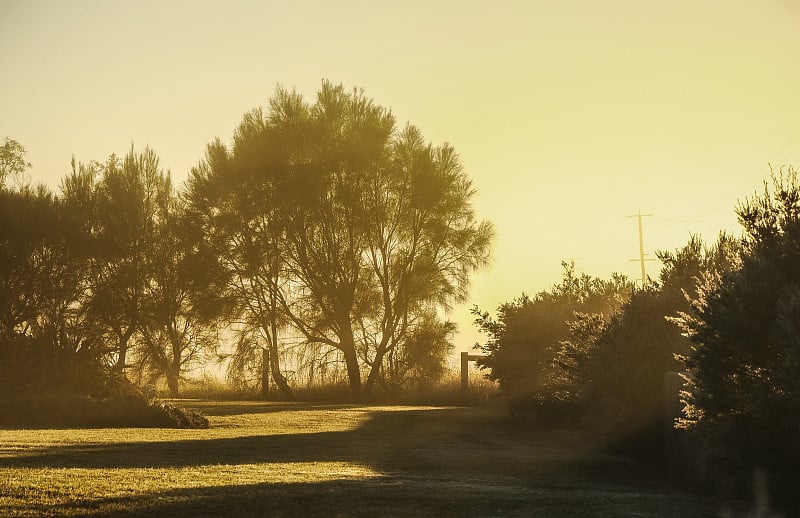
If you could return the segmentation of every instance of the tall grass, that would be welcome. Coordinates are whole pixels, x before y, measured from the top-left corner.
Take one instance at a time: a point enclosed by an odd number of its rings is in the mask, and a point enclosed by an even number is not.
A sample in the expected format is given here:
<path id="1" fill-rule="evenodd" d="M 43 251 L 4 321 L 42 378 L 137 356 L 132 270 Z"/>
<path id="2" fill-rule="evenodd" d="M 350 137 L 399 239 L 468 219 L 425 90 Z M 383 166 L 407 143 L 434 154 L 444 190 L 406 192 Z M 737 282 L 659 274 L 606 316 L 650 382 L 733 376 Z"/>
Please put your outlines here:
<path id="1" fill-rule="evenodd" d="M 469 375 L 469 388 L 465 398 L 462 393 L 460 372 L 456 369 L 449 369 L 440 380 L 426 384 L 416 384 L 390 392 L 377 384 L 368 399 L 369 403 L 409 405 L 466 406 L 494 406 L 500 404 L 501 396 L 497 384 L 478 371 L 471 369 Z M 212 376 L 205 376 L 184 381 L 181 387 L 180 398 L 215 400 L 253 400 L 262 398 L 258 390 L 235 388 L 226 382 Z M 348 403 L 352 400 L 349 386 L 345 382 L 331 383 L 312 382 L 292 385 L 295 400 L 305 402 L 336 403 Z M 157 386 L 160 395 L 166 395 L 166 386 Z M 273 393 L 277 400 L 281 399 L 280 394 Z"/>

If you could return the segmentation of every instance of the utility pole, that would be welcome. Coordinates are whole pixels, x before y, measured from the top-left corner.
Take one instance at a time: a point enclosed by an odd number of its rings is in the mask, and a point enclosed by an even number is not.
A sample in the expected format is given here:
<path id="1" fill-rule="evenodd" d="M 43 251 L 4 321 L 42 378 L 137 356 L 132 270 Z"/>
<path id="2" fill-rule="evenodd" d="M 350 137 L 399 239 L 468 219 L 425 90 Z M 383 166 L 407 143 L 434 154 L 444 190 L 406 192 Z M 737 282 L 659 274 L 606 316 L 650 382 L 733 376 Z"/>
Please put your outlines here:
<path id="1" fill-rule="evenodd" d="M 653 216 L 653 214 L 642 214 L 640 209 L 636 215 L 628 215 L 627 218 L 636 217 L 638 220 L 639 244 L 640 255 L 639 253 L 639 259 L 630 259 L 630 261 L 639 261 L 641 268 L 641 274 L 642 286 L 645 286 L 646 282 L 646 278 L 645 261 L 655 261 L 655 259 L 645 259 L 645 255 L 644 251 L 643 240 L 642 217 L 646 217 Z"/>

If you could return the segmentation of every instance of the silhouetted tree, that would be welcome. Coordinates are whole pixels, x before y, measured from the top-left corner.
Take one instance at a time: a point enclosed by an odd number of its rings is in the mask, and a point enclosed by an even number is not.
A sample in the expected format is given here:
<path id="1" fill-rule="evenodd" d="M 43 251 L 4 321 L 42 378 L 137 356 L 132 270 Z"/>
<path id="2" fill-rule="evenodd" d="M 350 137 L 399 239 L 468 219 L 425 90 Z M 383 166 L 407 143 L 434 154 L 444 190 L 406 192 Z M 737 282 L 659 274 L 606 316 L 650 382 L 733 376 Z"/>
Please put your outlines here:
<path id="1" fill-rule="evenodd" d="M 43 187 L 35 189 L 24 187 L 20 191 L 0 190 L 0 393 L 7 395 L 23 392 L 38 392 L 50 390 L 94 390 L 100 382 L 102 345 L 86 314 L 88 268 L 86 240 L 75 220 L 70 217 L 62 202 Z"/>
<path id="2" fill-rule="evenodd" d="M 160 201 L 159 216 L 154 233 L 154 240 L 145 256 L 148 280 L 142 293 L 143 301 L 140 329 L 143 339 L 139 353 L 141 368 L 149 368 L 153 374 L 165 376 L 171 397 L 178 396 L 180 376 L 191 366 L 200 364 L 210 353 L 216 351 L 219 341 L 219 329 L 230 303 L 225 297 L 224 273 L 220 272 L 212 250 L 204 246 L 198 230 L 186 216 L 182 200 L 174 195 L 170 187 L 168 196 Z"/>
<path id="3" fill-rule="evenodd" d="M 581 407 L 584 420 L 605 429 L 616 436 L 638 437 L 643 448 L 659 455 L 662 450 L 652 444 L 661 440 L 664 409 L 664 379 L 667 372 L 682 370 L 676 355 L 687 354 L 690 342 L 668 319 L 689 308 L 686 296 L 696 293 L 696 281 L 705 273 L 729 269 L 739 243 L 726 234 L 721 234 L 716 244 L 707 250 L 698 237 L 692 236 L 687 244 L 674 252 L 658 252 L 663 265 L 659 280 L 633 292 L 630 298 L 610 315 L 580 314 L 570 324 L 570 337 L 562 342 L 554 360 L 555 369 L 551 378 L 551 388 L 561 398 Z"/>
<path id="4" fill-rule="evenodd" d="M 747 199 L 735 211 L 745 232 L 740 268 L 705 277 L 690 311 L 682 315 L 681 322 L 694 346 L 685 361 L 689 374 L 685 395 L 686 417 L 682 424 L 696 431 L 704 443 L 706 467 L 714 479 L 728 481 L 740 495 L 755 466 L 765 467 L 771 475 L 770 484 L 780 498 L 796 498 L 797 476 L 796 468 L 800 461 L 800 385 L 797 380 L 800 369 L 800 208 L 800 186 L 795 171 L 790 168 L 772 176 L 771 183 L 765 182 L 763 194 Z"/>
<path id="5" fill-rule="evenodd" d="M 131 149 L 121 162 L 114 154 L 103 164 L 97 182 L 96 207 L 93 212 L 98 244 L 91 310 L 96 318 L 110 331 L 115 341 L 114 369 L 122 373 L 127 365 L 131 340 L 141 327 L 143 306 L 145 302 L 143 293 L 149 282 L 148 259 L 156 242 L 156 228 L 170 193 L 169 176 L 160 169 L 157 155 L 147 147 L 143 152 L 139 153 Z"/>
<path id="6" fill-rule="evenodd" d="M 279 364 L 281 350 L 280 331 L 285 328 L 286 318 L 280 302 L 279 290 L 287 289 L 288 275 L 285 265 L 285 218 L 279 209 L 278 186 L 285 172 L 277 165 L 274 147 L 257 145 L 265 130 L 261 113 L 257 111 L 245 116 L 234 137 L 234 149 L 230 153 L 218 140 L 208 146 L 205 160 L 193 170 L 187 188 L 190 216 L 204 232 L 207 246 L 216 253 L 218 263 L 225 272 L 225 289 L 230 300 L 236 301 L 235 350 L 229 368 L 229 376 L 240 379 L 246 369 L 256 366 L 259 371 L 262 396 L 269 396 L 270 375 L 285 397 L 291 399 L 293 394 Z"/>
<path id="7" fill-rule="evenodd" d="M 385 356 L 411 331 L 424 311 L 464 298 L 470 273 L 486 262 L 493 229 L 488 223 L 476 221 L 471 205 L 473 190 L 451 147 L 436 148 L 424 143 L 418 131 L 410 127 L 398 134 L 391 113 L 357 92 L 350 93 L 325 81 L 314 104 L 308 104 L 297 94 L 280 89 L 271 100 L 269 114 L 257 109 L 246 116 L 236 133 L 230 153 L 218 143 L 210 145 L 206 160 L 193 172 L 192 187 L 197 206 L 212 216 L 207 224 L 214 232 L 234 221 L 234 231 L 225 231 L 237 264 L 231 267 L 247 291 L 249 304 L 260 303 L 268 320 L 289 322 L 309 343 L 326 345 L 339 351 L 347 371 L 353 398 L 362 397 L 362 368 L 368 369 L 367 392 L 378 381 Z M 268 324 L 261 327 L 269 337 Z"/>
<path id="8" fill-rule="evenodd" d="M 526 295 L 498 307 L 496 319 L 474 307 L 475 325 L 489 338 L 485 345 L 475 344 L 486 356 L 477 363 L 483 368 L 490 370 L 488 377 L 499 382 L 502 391 L 512 399 L 521 398 L 526 401 L 549 391 L 547 386 L 554 369 L 553 361 L 562 341 L 568 339 L 570 331 L 569 323 L 576 318 L 576 313 L 599 313 L 610 315 L 629 295 L 634 285 L 625 277 L 616 275 L 607 280 L 576 274 L 572 263 L 563 263 L 564 271 L 562 281 L 549 290 L 540 292 L 532 298 Z"/>
<path id="9" fill-rule="evenodd" d="M 6 137 L 4 144 L 0 148 L 0 190 L 6 187 L 6 183 L 14 182 L 18 188 L 22 188 L 26 184 L 25 171 L 32 166 L 25 160 L 26 150 L 20 143 L 10 138 Z"/>
<path id="10" fill-rule="evenodd" d="M 406 349 L 398 357 L 422 359 L 421 351 L 415 348 L 424 343 L 441 353 L 440 346 L 447 342 L 428 334 L 436 327 L 445 338 L 451 325 L 441 326 L 432 315 L 436 308 L 448 308 L 451 303 L 467 300 L 470 273 L 486 264 L 494 232 L 490 222 L 477 221 L 471 202 L 474 191 L 470 180 L 464 173 L 455 150 L 449 146 L 434 147 L 425 142 L 419 130 L 412 126 L 408 126 L 391 140 L 385 165 L 377 167 L 367 178 L 357 205 L 364 228 L 365 253 L 371 282 L 375 284 L 372 306 L 357 314 L 365 363 L 371 367 L 364 388 L 368 394 L 382 375 L 385 357 L 399 347 Z M 432 339 L 428 342 L 418 341 L 425 335 Z"/>

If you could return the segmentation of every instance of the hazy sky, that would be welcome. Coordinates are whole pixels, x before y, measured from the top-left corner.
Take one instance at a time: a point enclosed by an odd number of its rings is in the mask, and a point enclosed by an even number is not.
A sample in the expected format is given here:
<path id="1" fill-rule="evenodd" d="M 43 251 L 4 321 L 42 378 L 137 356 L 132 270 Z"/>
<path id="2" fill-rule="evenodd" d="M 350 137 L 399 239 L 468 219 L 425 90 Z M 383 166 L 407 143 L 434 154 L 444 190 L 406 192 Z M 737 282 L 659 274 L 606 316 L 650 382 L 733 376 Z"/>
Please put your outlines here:
<path id="1" fill-rule="evenodd" d="M 488 310 L 519 295 L 547 288 L 560 278 L 560 260 L 574 258 L 579 271 L 607 277 L 614 270 L 638 278 L 638 236 L 635 220 L 624 218 L 640 209 L 655 216 L 644 219 L 645 252 L 682 246 L 692 231 L 711 241 L 720 229 L 737 230 L 733 208 L 737 199 L 752 193 L 769 171 L 767 163 L 800 165 L 800 2 L 795 0 L 645 1 L 322 1 L 318 2 L 18 1 L 0 0 L 0 137 L 11 136 L 28 148 L 33 179 L 55 187 L 68 170 L 71 157 L 86 161 L 150 145 L 180 183 L 215 135 L 227 142 L 244 112 L 265 103 L 279 83 L 312 97 L 324 78 L 349 87 L 360 87 L 379 104 L 391 107 L 399 122 L 413 121 L 433 143 L 453 143 L 479 192 L 476 202 L 480 215 L 495 222 L 498 234 L 492 267 L 474 277 L 473 302 Z M 471 327 L 470 302 L 450 315 L 461 327 L 457 349 L 466 350 L 479 337 Z M 657 274 L 658 263 L 648 263 L 650 274 Z"/>

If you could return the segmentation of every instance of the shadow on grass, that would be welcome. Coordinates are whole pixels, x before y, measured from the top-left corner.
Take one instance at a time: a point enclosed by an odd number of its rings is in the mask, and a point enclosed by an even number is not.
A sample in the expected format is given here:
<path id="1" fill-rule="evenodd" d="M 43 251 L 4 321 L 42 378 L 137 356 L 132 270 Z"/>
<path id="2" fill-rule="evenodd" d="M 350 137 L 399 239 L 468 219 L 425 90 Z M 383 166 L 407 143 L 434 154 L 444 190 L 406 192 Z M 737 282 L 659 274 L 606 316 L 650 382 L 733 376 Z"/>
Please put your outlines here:
<path id="1" fill-rule="evenodd" d="M 505 442 L 502 427 L 490 420 L 466 415 L 459 409 L 371 411 L 363 424 L 353 430 L 300 433 L 251 435 L 223 438 L 203 438 L 208 432 L 197 432 L 198 439 L 146 442 L 118 442 L 63 445 L 28 451 L 12 457 L 0 458 L 0 468 L 31 467 L 64 468 L 176 468 L 202 465 L 340 461 L 357 463 L 378 469 L 413 466 L 425 467 L 438 463 L 463 466 L 476 460 L 483 461 L 494 454 L 502 454 L 509 442 L 519 448 L 519 437 Z M 249 413 L 254 409 L 249 405 L 233 413 Z M 267 413 L 273 411 L 267 407 L 257 407 Z M 302 406 L 305 411 L 314 407 Z M 269 431 L 267 417 L 265 431 Z"/>
<path id="2" fill-rule="evenodd" d="M 198 439 L 59 446 L 0 459 L 0 469 L 26 467 L 61 468 L 176 468 L 213 465 L 261 464 L 268 471 L 271 463 L 348 462 L 369 468 L 380 475 L 359 480 L 344 479 L 324 482 L 255 484 L 173 489 L 128 497 L 94 499 L 41 507 L 46 513 L 106 516 L 279 516 L 283 515 L 326 516 L 428 515 L 443 516 L 542 515 L 574 516 L 599 515 L 592 509 L 601 509 L 603 515 L 693 516 L 699 504 L 674 496 L 660 477 L 619 459 L 594 453 L 589 444 L 563 431 L 534 431 L 528 426 L 482 412 L 460 408 L 368 411 L 368 418 L 353 430 L 247 436 L 201 439 L 211 431 L 197 431 Z M 272 405 L 220 405 L 219 411 L 235 413 L 274 412 Z M 267 416 L 264 431 L 270 430 Z M 301 404 L 297 409 L 314 409 Z"/>
<path id="3" fill-rule="evenodd" d="M 595 491 L 577 491 L 573 488 L 562 488 L 553 490 L 493 485 L 464 485 L 388 477 L 381 477 L 365 480 L 344 480 L 315 483 L 290 483 L 231 485 L 197 489 L 185 488 L 128 497 L 77 501 L 46 508 L 50 513 L 92 516 L 248 517 L 261 516 L 624 516 L 707 516 L 710 509 L 700 508 L 694 503 L 658 494 L 640 494 L 599 490 Z"/>
<path id="4" fill-rule="evenodd" d="M 660 483 L 661 477 L 622 459 L 596 453 L 584 439 L 569 439 L 573 431 L 531 431 L 530 426 L 463 408 L 373 411 L 361 425 L 351 430 L 257 435 L 205 439 L 206 431 L 197 431 L 198 439 L 146 442 L 120 442 L 62 445 L 24 452 L 0 459 L 0 468 L 182 468 L 198 466 L 314 462 L 347 462 L 365 466 L 382 473 L 408 471 L 436 474 L 455 473 L 466 476 L 512 477 L 547 485 L 577 482 L 586 483 L 596 479 L 641 487 Z M 252 411 L 251 405 L 246 405 L 240 412 Z"/>

